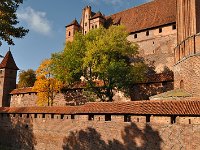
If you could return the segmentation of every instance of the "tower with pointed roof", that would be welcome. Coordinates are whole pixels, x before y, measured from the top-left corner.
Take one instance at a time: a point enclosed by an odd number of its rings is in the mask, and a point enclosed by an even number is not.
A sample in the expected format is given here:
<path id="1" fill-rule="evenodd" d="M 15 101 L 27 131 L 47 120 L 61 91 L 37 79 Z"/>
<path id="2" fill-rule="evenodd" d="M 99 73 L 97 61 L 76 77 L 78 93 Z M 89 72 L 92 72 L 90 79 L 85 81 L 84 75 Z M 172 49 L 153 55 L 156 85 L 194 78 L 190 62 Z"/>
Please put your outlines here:
<path id="1" fill-rule="evenodd" d="M 0 107 L 9 107 L 10 105 L 10 98 L 9 94 L 12 90 L 16 88 L 16 84 L 17 70 L 19 70 L 19 69 L 16 64 L 12 55 L 11 51 L 9 50 L 2 61 L 0 65 Z"/>
<path id="2" fill-rule="evenodd" d="M 68 41 L 72 42 L 70 41 L 73 41 L 75 35 L 75 31 L 76 32 L 80 30 L 80 26 L 76 19 L 74 20 L 70 23 L 70 24 L 66 26 L 66 42 Z"/>

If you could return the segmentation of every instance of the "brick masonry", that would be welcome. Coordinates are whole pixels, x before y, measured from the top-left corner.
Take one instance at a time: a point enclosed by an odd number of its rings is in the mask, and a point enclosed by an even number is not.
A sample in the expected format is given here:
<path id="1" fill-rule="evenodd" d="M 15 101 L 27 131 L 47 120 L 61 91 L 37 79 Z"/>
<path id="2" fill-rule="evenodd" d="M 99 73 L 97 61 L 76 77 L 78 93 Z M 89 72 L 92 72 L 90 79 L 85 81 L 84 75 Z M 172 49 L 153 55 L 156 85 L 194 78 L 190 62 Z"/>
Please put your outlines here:
<path id="1" fill-rule="evenodd" d="M 19 150 L 23 149 L 30 150 L 34 149 L 37 150 L 81 150 L 89 149 L 90 150 L 96 149 L 101 150 L 108 150 L 112 149 L 125 150 L 129 149 L 133 150 L 140 149 L 150 150 L 154 149 L 167 150 L 171 149 L 196 150 L 200 149 L 199 140 L 200 134 L 200 119 L 197 117 L 192 119 L 198 121 L 193 124 L 189 124 L 187 117 L 181 117 L 181 119 L 186 121 L 179 121 L 174 124 L 170 124 L 170 117 L 160 117 L 152 116 L 151 123 L 146 123 L 146 118 L 141 116 L 132 117 L 132 122 L 124 122 L 124 118 L 123 115 L 116 116 L 112 116 L 112 121 L 105 121 L 105 116 L 101 115 L 97 115 L 95 120 L 88 121 L 88 115 L 75 116 L 75 119 L 71 119 L 71 115 L 59 116 L 61 115 L 55 115 L 53 120 L 51 114 L 46 114 L 44 117 L 42 114 L 38 114 L 36 119 L 34 114 L 30 115 L 28 119 L 26 115 L 21 116 L 16 114 L 15 117 L 5 115 L 0 117 L 0 133 L 5 136 L 0 136 L 0 148 L 14 150 Z"/>

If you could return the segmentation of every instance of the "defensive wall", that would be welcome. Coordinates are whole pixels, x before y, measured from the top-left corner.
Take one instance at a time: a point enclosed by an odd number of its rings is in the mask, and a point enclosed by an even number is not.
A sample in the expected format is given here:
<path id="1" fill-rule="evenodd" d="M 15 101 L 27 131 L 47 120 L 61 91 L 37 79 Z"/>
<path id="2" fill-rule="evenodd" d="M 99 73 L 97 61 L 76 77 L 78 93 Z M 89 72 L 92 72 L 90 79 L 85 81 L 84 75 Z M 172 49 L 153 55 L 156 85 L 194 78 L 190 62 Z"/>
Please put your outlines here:
<path id="1" fill-rule="evenodd" d="M 23 107 L 19 108 L 15 107 L 6 108 L 0 107 L 0 132 L 2 136 L 0 138 L 0 148 L 3 149 L 19 150 L 23 149 L 30 150 L 34 149 L 39 150 L 64 150 L 68 149 L 73 150 L 87 149 L 91 150 L 96 149 L 101 150 L 116 149 L 121 150 L 134 149 L 150 149 L 148 150 L 156 149 L 173 149 L 196 150 L 200 149 L 199 141 L 200 135 L 200 100 L 169 101 L 147 101 L 118 103 L 87 103 L 86 105 L 78 106 L 56 107 Z"/>
<path id="2" fill-rule="evenodd" d="M 178 45 L 177 46 L 175 49 L 175 56 L 174 75 L 174 85 L 175 89 L 177 89 L 181 88 L 190 93 L 194 96 L 200 96 L 200 83 L 199 79 L 200 75 L 200 50 L 200 34 L 196 34 L 189 37 Z"/>

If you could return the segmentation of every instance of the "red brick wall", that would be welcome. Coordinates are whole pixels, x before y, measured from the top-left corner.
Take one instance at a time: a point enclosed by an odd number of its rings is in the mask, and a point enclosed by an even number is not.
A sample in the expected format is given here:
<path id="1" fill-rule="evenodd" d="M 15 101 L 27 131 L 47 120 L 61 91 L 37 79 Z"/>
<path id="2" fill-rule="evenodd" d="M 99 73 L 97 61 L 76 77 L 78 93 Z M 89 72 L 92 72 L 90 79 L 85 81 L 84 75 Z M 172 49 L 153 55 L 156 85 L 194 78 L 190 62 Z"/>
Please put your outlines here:
<path id="1" fill-rule="evenodd" d="M 194 95 L 192 96 L 200 96 L 200 79 L 199 81 L 200 75 L 200 55 L 199 57 L 198 54 L 196 56 L 192 56 L 182 60 L 181 62 L 177 63 L 174 67 L 174 85 L 175 89 L 179 89 L 180 87 L 181 82 L 182 82 L 183 88 L 186 91 L 192 94 Z"/>
<path id="2" fill-rule="evenodd" d="M 67 149 L 71 150 L 88 149 L 103 149 L 101 150 L 118 149 L 122 150 L 129 149 L 188 149 L 196 150 L 200 149 L 199 141 L 200 135 L 200 125 L 198 124 L 194 125 L 190 124 L 175 124 L 163 123 L 163 118 L 161 123 L 158 123 L 158 121 L 154 120 L 154 123 L 148 124 L 144 123 L 128 122 L 123 122 L 123 119 L 112 121 L 100 121 L 96 120 L 92 121 L 80 120 L 62 119 L 59 117 L 54 116 L 54 119 L 48 118 L 43 118 L 43 116 L 38 114 L 36 120 L 32 114 L 32 118 L 26 118 L 26 115 L 11 117 L 12 118 L 6 117 L 0 118 L 0 133 L 4 136 L 0 136 L 0 149 L 10 148 L 12 150 L 27 149 L 25 150 L 33 149 L 40 150 L 44 149 L 53 150 L 63 150 Z M 74 118 L 80 118 L 79 116 Z"/>

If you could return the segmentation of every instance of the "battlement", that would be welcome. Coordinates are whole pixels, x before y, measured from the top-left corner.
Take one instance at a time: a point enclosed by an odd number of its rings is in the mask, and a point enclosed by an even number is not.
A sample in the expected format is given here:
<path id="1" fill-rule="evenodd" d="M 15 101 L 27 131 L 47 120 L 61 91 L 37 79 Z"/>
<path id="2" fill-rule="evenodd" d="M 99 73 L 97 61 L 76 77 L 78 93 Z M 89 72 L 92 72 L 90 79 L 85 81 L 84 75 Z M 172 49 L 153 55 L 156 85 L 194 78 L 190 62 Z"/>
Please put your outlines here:
<path id="1" fill-rule="evenodd" d="M 0 119 L 11 118 L 18 118 L 29 119 L 27 118 L 36 119 L 42 119 L 46 120 L 51 119 L 72 120 L 81 121 L 95 121 L 104 122 L 108 121 L 115 122 L 124 122 L 147 123 L 151 123 L 174 124 L 174 123 L 181 124 L 200 124 L 200 100 L 194 100 L 172 101 L 168 100 L 162 101 L 154 100 L 156 101 L 141 101 L 135 102 L 113 103 L 87 103 L 86 105 L 78 106 L 54 107 L 25 107 L 19 108 L 15 107 L 5 108 L 0 108 Z"/>

